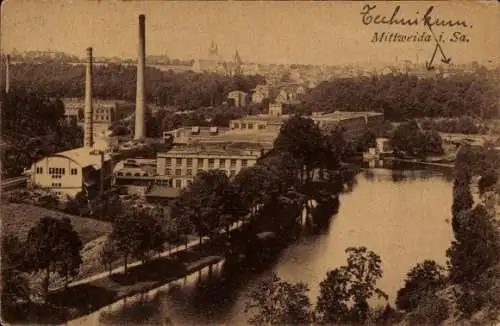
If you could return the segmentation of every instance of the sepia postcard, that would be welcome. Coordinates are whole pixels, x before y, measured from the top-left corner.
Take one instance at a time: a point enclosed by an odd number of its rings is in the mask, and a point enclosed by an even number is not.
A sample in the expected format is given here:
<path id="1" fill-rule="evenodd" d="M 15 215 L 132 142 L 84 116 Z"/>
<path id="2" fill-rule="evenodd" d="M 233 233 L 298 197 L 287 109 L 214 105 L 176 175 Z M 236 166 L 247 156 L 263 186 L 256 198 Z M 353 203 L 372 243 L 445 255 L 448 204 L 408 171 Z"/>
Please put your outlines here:
<path id="1" fill-rule="evenodd" d="M 1 172 L 1 323 L 7 325 L 500 325 L 500 36 L 500 2 L 494 1 L 223 1 L 9 0 L 1 2 L 0 38 Z"/>

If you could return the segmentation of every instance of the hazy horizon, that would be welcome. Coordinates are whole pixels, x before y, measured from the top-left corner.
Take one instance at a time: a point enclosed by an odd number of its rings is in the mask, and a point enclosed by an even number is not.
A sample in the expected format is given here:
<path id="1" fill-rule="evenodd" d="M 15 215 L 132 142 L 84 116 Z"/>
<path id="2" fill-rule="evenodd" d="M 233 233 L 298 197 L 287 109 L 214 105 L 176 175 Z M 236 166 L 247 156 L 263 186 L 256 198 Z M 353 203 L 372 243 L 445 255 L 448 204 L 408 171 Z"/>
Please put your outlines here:
<path id="1" fill-rule="evenodd" d="M 24 51 L 58 51 L 84 58 L 86 47 L 93 46 L 95 57 L 120 57 L 126 59 L 136 59 L 138 36 L 138 14 L 146 14 L 146 55 L 163 55 L 182 60 L 201 58 L 206 56 L 211 40 L 218 44 L 219 52 L 224 59 L 231 59 L 237 49 L 245 62 L 268 63 L 334 65 L 369 63 L 376 64 L 391 62 L 400 63 L 406 60 L 422 64 L 431 57 L 435 46 L 434 42 L 379 43 L 371 42 L 374 33 L 393 32 L 409 35 L 428 31 L 423 25 L 413 26 L 363 25 L 361 12 L 364 5 L 368 4 L 377 6 L 372 13 L 391 16 L 396 6 L 400 6 L 398 17 L 408 19 L 422 16 L 429 6 L 434 5 L 433 16 L 445 20 L 466 20 L 471 27 L 434 27 L 435 35 L 446 34 L 445 38 L 457 31 L 467 35 L 471 42 L 456 43 L 448 42 L 441 45 L 454 64 L 488 61 L 498 62 L 500 58 L 500 40 L 491 28 L 500 24 L 500 9 L 495 3 L 431 2 L 212 2 L 105 1 L 87 1 L 83 2 L 62 1 L 10 0 L 2 3 L 2 33 L 1 44 L 2 52 Z"/>

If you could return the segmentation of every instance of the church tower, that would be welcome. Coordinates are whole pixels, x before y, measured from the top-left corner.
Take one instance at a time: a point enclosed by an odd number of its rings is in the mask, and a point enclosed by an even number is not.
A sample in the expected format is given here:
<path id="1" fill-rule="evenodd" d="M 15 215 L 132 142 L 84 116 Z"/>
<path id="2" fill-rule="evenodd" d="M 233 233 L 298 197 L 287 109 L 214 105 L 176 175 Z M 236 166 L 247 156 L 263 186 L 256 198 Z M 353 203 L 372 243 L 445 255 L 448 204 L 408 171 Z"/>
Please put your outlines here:
<path id="1" fill-rule="evenodd" d="M 241 75 L 243 72 L 242 66 L 243 62 L 238 52 L 237 49 L 233 59 L 234 65 L 234 74 L 237 75 Z"/>

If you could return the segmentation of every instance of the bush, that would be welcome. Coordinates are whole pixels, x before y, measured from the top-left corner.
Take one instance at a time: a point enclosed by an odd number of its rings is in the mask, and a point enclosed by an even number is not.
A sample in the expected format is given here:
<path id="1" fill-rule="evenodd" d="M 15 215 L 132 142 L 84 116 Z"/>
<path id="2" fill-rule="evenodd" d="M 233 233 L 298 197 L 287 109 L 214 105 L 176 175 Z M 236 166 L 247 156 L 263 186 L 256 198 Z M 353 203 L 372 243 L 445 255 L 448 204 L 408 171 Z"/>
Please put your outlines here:
<path id="1" fill-rule="evenodd" d="M 497 280 L 500 279 L 498 268 L 493 267 L 478 277 L 478 279 L 469 283 L 463 284 L 461 290 L 456 292 L 455 294 L 457 306 L 463 317 L 469 317 L 474 313 L 484 308 L 489 309 L 498 309 L 500 306 L 500 287 L 497 283 Z"/>
<path id="2" fill-rule="evenodd" d="M 478 185 L 479 191 L 481 195 L 486 191 L 491 188 L 495 186 L 498 180 L 498 175 L 496 171 L 491 169 L 482 175 L 478 183 Z"/>
<path id="3" fill-rule="evenodd" d="M 397 308 L 409 312 L 418 309 L 423 301 L 427 300 L 430 294 L 435 293 L 444 287 L 446 278 L 444 274 L 444 268 L 433 261 L 427 260 L 422 263 L 419 263 L 408 272 L 404 287 L 399 290 L 397 294 L 396 302 Z"/>
<path id="4" fill-rule="evenodd" d="M 444 299 L 439 297 L 433 293 L 429 293 L 420 303 L 417 309 L 413 310 L 408 316 L 411 325 L 440 325 L 442 321 L 446 320 L 448 318 L 450 310 L 448 306 L 448 302 Z"/>

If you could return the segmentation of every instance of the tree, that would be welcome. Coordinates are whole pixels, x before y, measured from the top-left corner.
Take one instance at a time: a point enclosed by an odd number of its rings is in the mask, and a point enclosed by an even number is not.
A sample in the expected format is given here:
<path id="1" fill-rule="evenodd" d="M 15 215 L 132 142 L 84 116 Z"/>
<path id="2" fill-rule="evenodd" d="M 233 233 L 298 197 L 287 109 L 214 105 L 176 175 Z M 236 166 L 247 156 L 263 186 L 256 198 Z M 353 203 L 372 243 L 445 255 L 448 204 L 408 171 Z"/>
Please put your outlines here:
<path id="1" fill-rule="evenodd" d="M 395 130 L 392 137 L 390 138 L 390 142 L 391 146 L 396 153 L 405 153 L 409 155 L 414 155 L 419 149 L 419 139 L 420 132 L 418 126 L 415 122 L 410 123 L 400 124 Z"/>
<path id="2" fill-rule="evenodd" d="M 441 155 L 445 152 L 442 147 L 442 139 L 439 133 L 435 130 L 430 130 L 428 131 L 424 131 L 421 136 L 422 146 L 422 151 L 421 156 L 433 155 Z"/>
<path id="3" fill-rule="evenodd" d="M 124 273 L 127 274 L 128 259 L 132 257 L 145 261 L 152 251 L 161 251 L 166 240 L 166 235 L 163 231 L 161 224 L 154 218 L 152 213 L 143 209 L 135 209 L 127 212 L 118 218 L 113 224 L 113 229 L 110 235 L 110 240 L 114 241 L 117 251 L 123 255 L 124 259 Z"/>
<path id="4" fill-rule="evenodd" d="M 463 213 L 462 221 L 463 225 L 455 235 L 455 240 L 447 251 L 449 275 L 450 283 L 460 285 L 460 290 L 456 292 L 456 301 L 459 311 L 466 316 L 468 316 L 488 305 L 497 306 L 500 302 L 496 298 L 499 292 L 495 288 L 494 280 L 498 278 L 497 266 L 500 262 L 500 235 L 496 227 L 495 220 L 482 205 L 478 205 L 473 209 Z"/>
<path id="5" fill-rule="evenodd" d="M 189 218 L 200 238 L 200 243 L 203 236 L 215 237 L 222 227 L 228 227 L 228 222 L 234 221 L 242 216 L 243 212 L 240 199 L 224 171 L 220 170 L 201 171 L 192 184 L 186 190 L 182 192 L 175 209 L 172 212 L 175 218 Z"/>
<path id="6" fill-rule="evenodd" d="M 19 303 L 30 302 L 30 288 L 28 279 L 23 274 L 25 257 L 24 256 L 24 244 L 20 242 L 17 237 L 10 235 L 2 236 L 1 255 L 1 296 L 2 314 L 4 317 L 12 310 L 17 308 Z"/>
<path id="7" fill-rule="evenodd" d="M 398 126 L 390 139 L 391 145 L 396 153 L 423 158 L 430 155 L 443 155 L 442 140 L 440 135 L 436 130 L 421 131 L 417 122 L 413 120 L 413 121 L 407 123 L 403 123 Z"/>
<path id="8" fill-rule="evenodd" d="M 349 247 L 345 251 L 348 256 L 346 265 L 329 272 L 326 279 L 320 285 L 320 294 L 318 298 L 318 304 L 317 308 L 321 321 L 325 323 L 350 322 L 358 324 L 363 323 L 367 320 L 370 307 L 367 301 L 375 295 L 385 298 L 387 301 L 388 296 L 383 291 L 376 287 L 376 281 L 382 277 L 381 260 L 379 256 L 365 247 Z M 353 304 L 349 308 L 349 303 Z"/>
<path id="9" fill-rule="evenodd" d="M 369 319 L 368 317 L 367 324 L 370 325 L 394 325 L 398 323 L 401 319 L 400 313 L 396 310 L 388 303 L 384 306 L 379 306 L 371 309 Z"/>
<path id="10" fill-rule="evenodd" d="M 479 192 L 481 195 L 483 194 L 489 189 L 493 188 L 497 183 L 498 179 L 498 172 L 492 169 L 490 169 L 484 173 L 481 177 L 478 183 Z"/>
<path id="11" fill-rule="evenodd" d="M 398 290 L 396 301 L 397 308 L 408 312 L 419 308 L 422 301 L 430 295 L 434 295 L 439 290 L 443 288 L 445 284 L 446 278 L 444 274 L 444 268 L 436 263 L 435 261 L 425 260 L 425 261 L 416 265 L 407 273 L 407 277 L 405 281 L 404 287 Z"/>
<path id="12" fill-rule="evenodd" d="M 56 270 L 59 274 L 65 278 L 65 288 L 67 289 L 69 281 L 69 276 L 75 276 L 78 274 L 79 268 L 82 263 L 82 258 L 80 252 L 83 248 L 83 244 L 77 232 L 73 228 L 71 224 L 68 219 L 65 219 L 68 223 L 63 223 L 63 227 L 61 239 L 61 246 L 65 248 L 59 255 L 58 260 L 56 263 Z"/>
<path id="13" fill-rule="evenodd" d="M 500 236 L 496 228 L 494 219 L 482 205 L 478 205 L 473 209 L 463 215 L 463 225 L 467 226 L 459 229 L 460 231 L 455 234 L 455 240 L 447 251 L 448 262 L 448 266 L 450 273 L 449 277 L 451 282 L 457 284 L 473 283 L 481 274 L 486 272 L 490 268 L 500 262 Z"/>
<path id="14" fill-rule="evenodd" d="M 346 152 L 345 152 L 347 144 L 342 131 L 337 129 L 326 135 L 323 138 L 322 144 L 320 152 L 320 167 L 325 169 L 330 172 L 336 171 L 340 168 L 342 159 L 346 156 Z"/>
<path id="15" fill-rule="evenodd" d="M 457 164 L 455 168 L 453 188 L 452 216 L 452 227 L 455 234 L 458 232 L 462 224 L 461 217 L 462 212 L 467 211 L 472 208 L 474 201 L 470 189 L 470 185 L 472 176 L 468 167 L 463 165 L 462 161 L 457 161 Z"/>
<path id="16" fill-rule="evenodd" d="M 253 311 L 254 313 L 248 322 L 253 325 L 296 325 L 307 324 L 312 321 L 312 314 L 310 310 L 311 304 L 307 292 L 309 291 L 306 285 L 302 283 L 291 284 L 280 279 L 274 272 L 271 277 L 259 283 L 248 295 L 248 299 L 246 303 L 245 312 Z"/>
<path id="17" fill-rule="evenodd" d="M 187 210 L 184 204 L 185 200 L 184 199 L 188 195 L 183 195 L 183 193 L 188 191 L 189 187 L 182 190 L 180 198 L 173 203 L 172 208 L 171 214 L 173 219 L 173 229 L 178 230 L 180 235 L 184 235 L 185 240 L 185 244 L 186 250 L 188 245 L 188 235 L 194 231 L 193 219 L 191 218 L 190 211 Z"/>
<path id="18" fill-rule="evenodd" d="M 301 178 L 304 179 L 304 172 L 307 180 L 310 180 L 313 168 L 317 166 L 319 161 L 318 152 L 324 148 L 323 137 L 319 127 L 311 119 L 302 117 L 297 115 L 294 115 L 283 124 L 281 128 L 278 136 L 274 143 L 274 149 L 279 152 L 289 152 L 296 160 L 300 162 L 302 166 L 301 173 Z"/>
<path id="19" fill-rule="evenodd" d="M 246 209 L 246 213 L 250 213 L 252 218 L 256 215 L 257 206 L 263 203 L 265 199 L 265 195 L 262 191 L 262 187 L 266 174 L 265 175 L 266 170 L 260 165 L 256 165 L 242 169 L 236 176 L 233 182 L 236 191 L 240 196 L 243 207 Z"/>
<path id="20" fill-rule="evenodd" d="M 321 316 L 321 321 L 324 323 L 342 323 L 348 318 L 349 309 L 348 302 L 350 298 L 348 291 L 349 282 L 350 278 L 345 268 L 337 268 L 327 273 L 327 278 L 320 283 L 320 294 L 318 298 L 316 309 L 317 313 Z"/>
<path id="21" fill-rule="evenodd" d="M 103 265 L 108 271 L 109 275 L 111 275 L 112 269 L 112 263 L 116 261 L 119 257 L 118 252 L 116 246 L 114 242 L 108 238 L 105 242 L 101 250 L 99 258 L 100 258 L 100 261 Z"/>
<path id="22" fill-rule="evenodd" d="M 43 286 L 45 299 L 47 298 L 48 290 L 50 283 L 50 273 L 56 271 L 63 275 L 74 274 L 78 269 L 81 263 L 81 255 L 82 243 L 78 235 L 73 229 L 71 222 L 68 218 L 58 219 L 47 217 L 43 217 L 36 225 L 29 230 L 26 245 L 27 246 L 28 268 L 32 271 L 45 270 L 45 277 Z"/>
<path id="23" fill-rule="evenodd" d="M 241 170 L 235 178 L 233 182 L 236 191 L 239 195 L 243 207 L 248 214 L 249 211 L 254 218 L 258 212 L 263 206 L 272 202 L 276 202 L 280 196 L 286 195 L 288 189 L 296 183 L 297 167 L 294 160 L 289 153 L 281 153 L 266 158 L 254 166 Z"/>

